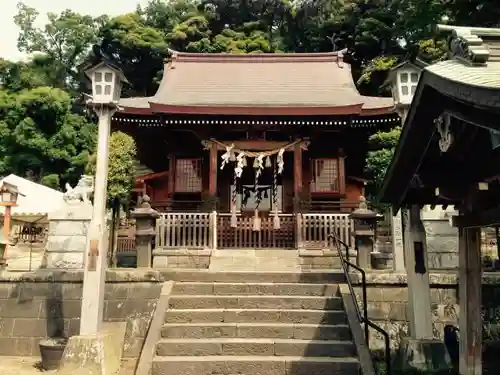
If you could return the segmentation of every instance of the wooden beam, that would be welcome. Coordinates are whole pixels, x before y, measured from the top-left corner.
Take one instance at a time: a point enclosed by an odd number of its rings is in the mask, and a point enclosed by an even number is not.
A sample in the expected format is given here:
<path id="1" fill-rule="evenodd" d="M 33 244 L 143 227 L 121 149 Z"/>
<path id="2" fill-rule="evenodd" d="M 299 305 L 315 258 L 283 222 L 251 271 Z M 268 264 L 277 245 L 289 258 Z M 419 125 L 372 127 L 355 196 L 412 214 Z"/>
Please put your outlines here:
<path id="1" fill-rule="evenodd" d="M 462 215 L 453 217 L 453 225 L 458 227 L 465 228 L 477 228 L 481 227 L 490 226 L 500 225 L 500 207 L 492 208 L 487 210 L 472 212 Z"/>
<path id="2" fill-rule="evenodd" d="M 226 141 L 226 140 L 222 142 L 228 146 L 234 144 L 235 148 L 242 150 L 267 151 L 279 149 L 291 143 L 288 141 L 278 141 L 256 140 L 232 140 Z M 217 149 L 220 151 L 226 151 L 224 147 L 220 145 L 216 144 Z M 293 148 L 291 148 L 285 151 L 293 151 Z"/>
<path id="3" fill-rule="evenodd" d="M 480 228 L 459 228 L 459 327 L 460 333 L 459 354 L 459 371 L 461 375 L 482 375 L 482 327 L 481 308 L 482 304 L 481 295 L 482 284 L 481 261 L 481 247 Z"/>

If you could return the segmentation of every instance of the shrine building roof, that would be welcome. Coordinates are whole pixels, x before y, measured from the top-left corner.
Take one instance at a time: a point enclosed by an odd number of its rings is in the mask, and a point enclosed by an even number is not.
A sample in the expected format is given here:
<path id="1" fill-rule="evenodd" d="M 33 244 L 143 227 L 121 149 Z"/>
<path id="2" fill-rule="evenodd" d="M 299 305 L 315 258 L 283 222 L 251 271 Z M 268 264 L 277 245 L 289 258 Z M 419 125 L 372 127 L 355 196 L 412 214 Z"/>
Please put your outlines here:
<path id="1" fill-rule="evenodd" d="M 361 115 L 365 116 L 386 114 L 394 110 L 394 102 L 392 98 L 362 96 L 357 90 L 352 77 L 350 65 L 344 62 L 342 52 L 287 54 L 226 54 L 180 53 L 174 51 L 170 60 L 165 64 L 163 78 L 155 95 L 151 97 L 141 97 L 120 99 L 121 113 L 150 114 L 155 113 L 225 115 Z"/>

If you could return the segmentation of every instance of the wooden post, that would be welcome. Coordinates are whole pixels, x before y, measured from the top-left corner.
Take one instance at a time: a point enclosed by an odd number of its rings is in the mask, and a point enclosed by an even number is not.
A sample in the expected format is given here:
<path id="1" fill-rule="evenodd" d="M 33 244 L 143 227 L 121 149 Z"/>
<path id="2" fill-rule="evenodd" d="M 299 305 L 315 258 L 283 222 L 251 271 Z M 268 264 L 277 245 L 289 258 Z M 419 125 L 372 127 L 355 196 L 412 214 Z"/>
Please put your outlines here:
<path id="1" fill-rule="evenodd" d="M 461 375 L 482 375 L 482 362 L 481 358 L 482 350 L 482 327 L 481 308 L 482 304 L 481 291 L 482 284 L 480 228 L 459 228 L 459 312 L 460 348 L 459 371 Z"/>
<path id="2" fill-rule="evenodd" d="M 11 206 L 7 205 L 6 207 L 5 205 L 4 222 L 4 226 L 3 231 L 4 231 L 3 235 L 4 237 L 4 241 L 9 242 L 10 233 L 11 227 Z"/>
<path id="3" fill-rule="evenodd" d="M 6 260 L 7 252 L 9 245 L 10 241 L 11 219 L 11 207 L 12 206 L 9 205 L 5 206 L 4 218 L 4 222 L 3 235 L 5 243 L 5 246 L 2 258 L 0 259 L 0 263 L 1 267 L 6 265 Z"/>
<path id="4" fill-rule="evenodd" d="M 297 213 L 296 216 L 296 248 L 299 249 L 303 248 L 302 227 L 303 229 L 303 218 L 301 213 Z"/>
<path id="5" fill-rule="evenodd" d="M 210 221 L 209 242 L 212 250 L 216 250 L 217 248 L 217 213 L 215 210 L 210 213 L 210 218 L 209 223 Z"/>
<path id="6" fill-rule="evenodd" d="M 299 211 L 303 180 L 302 169 L 302 152 L 301 143 L 297 143 L 294 147 L 294 211 L 297 212 Z"/>
<path id="7" fill-rule="evenodd" d="M 215 142 L 211 142 L 209 148 L 209 196 L 213 197 L 217 196 L 217 145 Z"/>

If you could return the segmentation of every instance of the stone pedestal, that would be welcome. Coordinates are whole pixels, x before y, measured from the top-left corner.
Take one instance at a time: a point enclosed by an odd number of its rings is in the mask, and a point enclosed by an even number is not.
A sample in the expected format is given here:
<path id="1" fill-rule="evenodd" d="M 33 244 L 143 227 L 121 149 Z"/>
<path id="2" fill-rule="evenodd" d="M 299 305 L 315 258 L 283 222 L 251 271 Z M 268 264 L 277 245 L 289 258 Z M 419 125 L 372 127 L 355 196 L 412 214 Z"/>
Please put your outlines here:
<path id="1" fill-rule="evenodd" d="M 403 374 L 418 371 L 425 373 L 440 373 L 452 368 L 451 360 L 449 356 L 448 352 L 444 343 L 438 340 L 428 339 L 403 338 L 394 362 L 394 370 Z"/>
<path id="2" fill-rule="evenodd" d="M 126 327 L 126 323 L 116 322 L 109 322 L 104 324 L 103 330 L 96 334 L 72 336 L 69 340 L 63 355 L 60 368 L 58 372 L 59 375 L 112 375 L 117 374 L 120 369 L 121 359 Z"/>
<path id="3" fill-rule="evenodd" d="M 80 269 L 84 267 L 84 260 L 87 237 L 87 233 L 92 214 L 93 208 L 91 204 L 87 202 L 80 202 L 76 203 L 67 203 L 63 205 L 61 209 L 48 215 L 49 223 L 49 232 L 45 251 L 42 262 L 41 268 L 53 268 Z"/>
<path id="4" fill-rule="evenodd" d="M 139 205 L 131 212 L 131 216 L 135 219 L 136 225 L 136 240 L 137 262 L 137 268 L 151 268 L 152 264 L 152 241 L 156 234 L 156 220 L 159 216 L 159 214 L 156 210 L 152 209 L 150 203 L 149 204 L 150 198 L 145 194 L 140 200 Z"/>

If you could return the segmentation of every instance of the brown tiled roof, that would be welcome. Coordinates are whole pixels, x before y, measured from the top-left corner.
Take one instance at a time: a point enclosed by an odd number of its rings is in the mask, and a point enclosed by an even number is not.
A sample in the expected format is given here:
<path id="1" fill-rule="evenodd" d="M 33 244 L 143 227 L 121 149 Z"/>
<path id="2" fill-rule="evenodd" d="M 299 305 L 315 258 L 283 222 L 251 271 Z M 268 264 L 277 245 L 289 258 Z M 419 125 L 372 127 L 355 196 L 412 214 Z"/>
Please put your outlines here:
<path id="1" fill-rule="evenodd" d="M 175 53 L 170 62 L 166 64 L 163 79 L 157 92 L 153 97 L 124 99 L 120 103 L 125 112 L 139 112 L 147 110 L 154 112 L 203 114 L 277 115 L 312 114 L 324 115 L 335 114 L 382 114 L 393 110 L 394 103 L 392 98 L 366 97 L 360 95 L 354 84 L 349 64 L 344 63 L 335 51 L 331 53 L 297 54 L 209 54 Z"/>

